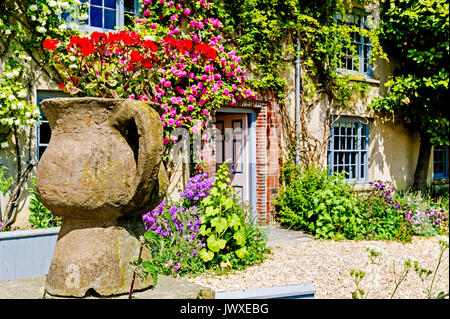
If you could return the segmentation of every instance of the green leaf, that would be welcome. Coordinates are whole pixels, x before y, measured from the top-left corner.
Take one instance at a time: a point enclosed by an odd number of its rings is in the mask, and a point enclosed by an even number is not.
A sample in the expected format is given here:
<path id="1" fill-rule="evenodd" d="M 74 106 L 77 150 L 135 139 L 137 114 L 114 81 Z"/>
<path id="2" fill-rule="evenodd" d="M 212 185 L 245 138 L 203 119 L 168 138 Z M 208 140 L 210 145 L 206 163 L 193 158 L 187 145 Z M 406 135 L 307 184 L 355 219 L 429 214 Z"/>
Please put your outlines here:
<path id="1" fill-rule="evenodd" d="M 226 199 L 220 202 L 222 202 L 224 207 L 226 210 L 232 207 L 234 203 L 234 202 L 231 198 L 227 197 L 222 197 Z"/>
<path id="2" fill-rule="evenodd" d="M 241 225 L 241 221 L 238 215 L 234 213 L 229 218 L 229 223 L 230 227 L 233 227 L 236 231 Z"/>
<path id="3" fill-rule="evenodd" d="M 215 228 L 218 233 L 220 234 L 225 231 L 228 227 L 228 223 L 226 218 L 218 216 L 219 217 L 216 217 L 211 220 L 211 226 Z"/>
<path id="4" fill-rule="evenodd" d="M 215 235 L 213 234 L 207 238 L 207 245 L 210 250 L 214 252 L 218 252 L 222 249 L 224 249 L 227 241 L 223 239 L 217 239 Z"/>
<path id="5" fill-rule="evenodd" d="M 204 262 L 207 262 L 213 259 L 214 257 L 214 252 L 208 250 L 204 248 L 201 250 L 200 250 L 199 254 L 201 258 Z"/>
<path id="6" fill-rule="evenodd" d="M 217 210 L 212 206 L 208 206 L 205 210 L 205 215 L 206 217 L 213 216 L 217 215 Z"/>
<path id="7" fill-rule="evenodd" d="M 239 246 L 243 246 L 244 245 L 246 241 L 245 232 L 243 229 L 241 229 L 233 235 L 233 237 L 236 241 L 236 242 Z"/>
<path id="8" fill-rule="evenodd" d="M 157 245 L 157 247 L 160 247 L 160 243 L 161 239 L 160 236 L 153 231 L 148 231 L 144 233 L 144 236 L 145 240 L 153 244 Z"/>
<path id="9" fill-rule="evenodd" d="M 246 248 L 247 247 L 243 247 L 235 251 L 236 256 L 241 259 L 245 258 L 248 254 L 248 252 Z"/>
<path id="10" fill-rule="evenodd" d="M 141 263 L 145 271 L 145 272 L 149 273 L 153 277 L 154 285 L 155 286 L 157 285 L 158 279 L 157 266 L 154 264 L 148 261 L 142 261 Z"/>
<path id="11" fill-rule="evenodd" d="M 200 235 L 205 236 L 209 235 L 210 231 L 211 233 L 211 228 L 207 228 L 206 224 L 202 224 L 199 229 L 199 231 Z"/>

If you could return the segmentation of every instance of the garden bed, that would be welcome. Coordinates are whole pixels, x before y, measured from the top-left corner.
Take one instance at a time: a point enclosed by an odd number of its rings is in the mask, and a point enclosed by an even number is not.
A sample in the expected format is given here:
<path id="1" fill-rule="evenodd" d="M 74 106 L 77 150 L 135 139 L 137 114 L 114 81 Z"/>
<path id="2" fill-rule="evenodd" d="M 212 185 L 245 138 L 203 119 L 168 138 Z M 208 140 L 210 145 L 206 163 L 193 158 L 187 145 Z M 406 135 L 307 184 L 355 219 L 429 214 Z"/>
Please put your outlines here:
<path id="1" fill-rule="evenodd" d="M 352 293 L 355 289 L 355 284 L 350 273 L 351 268 L 364 270 L 367 274 L 361 285 L 366 291 L 370 283 L 370 263 L 366 247 L 370 245 L 380 248 L 386 252 L 379 268 L 374 287 L 368 298 L 389 298 L 394 288 L 393 273 L 393 257 L 399 259 L 406 257 L 412 257 L 418 260 L 420 265 L 433 270 L 438 260 L 439 248 L 439 239 L 435 237 L 428 238 L 422 237 L 414 237 L 411 243 L 404 244 L 393 241 L 335 241 L 329 240 L 325 241 L 315 240 L 293 243 L 287 246 L 272 248 L 272 253 L 261 265 L 249 267 L 248 269 L 221 276 L 215 276 L 204 274 L 194 278 L 186 278 L 187 281 L 211 288 L 217 291 L 227 291 L 243 289 L 313 283 L 315 287 L 315 299 L 347 299 L 352 297 Z M 406 299 L 426 298 L 421 281 L 412 268 L 405 280 L 400 286 L 394 298 Z M 449 291 L 449 281 L 448 258 L 441 267 L 441 271 L 448 267 L 437 285 L 435 291 Z M 396 271 L 402 271 L 402 264 L 397 264 Z M 447 247 L 445 254 L 447 257 L 449 252 Z"/>

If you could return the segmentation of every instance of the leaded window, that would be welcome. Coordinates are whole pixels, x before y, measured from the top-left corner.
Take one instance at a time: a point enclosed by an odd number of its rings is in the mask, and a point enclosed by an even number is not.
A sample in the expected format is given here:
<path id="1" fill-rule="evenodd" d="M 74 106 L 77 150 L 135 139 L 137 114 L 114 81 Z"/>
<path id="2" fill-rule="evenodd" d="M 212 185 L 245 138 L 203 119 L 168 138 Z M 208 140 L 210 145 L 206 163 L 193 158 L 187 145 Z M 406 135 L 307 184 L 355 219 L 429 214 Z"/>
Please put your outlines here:
<path id="1" fill-rule="evenodd" d="M 372 65 L 370 61 L 371 47 L 372 49 L 370 38 L 365 36 L 359 32 L 353 32 L 350 34 L 351 38 L 351 44 L 352 48 L 345 48 L 340 60 L 338 71 L 344 74 L 361 74 L 370 78 L 372 77 Z M 369 29 L 370 27 L 369 21 L 370 17 L 367 13 L 359 10 L 354 10 L 354 12 L 348 16 L 344 17 L 338 15 L 337 19 L 338 23 L 358 27 L 362 29 Z"/>
<path id="2" fill-rule="evenodd" d="M 332 123 L 330 140 L 328 148 L 328 160 L 329 174 L 336 172 L 345 172 L 345 177 L 347 180 L 354 181 L 361 183 L 368 181 L 368 172 L 369 130 L 369 126 L 368 122 L 361 119 L 348 117 L 342 117 Z"/>

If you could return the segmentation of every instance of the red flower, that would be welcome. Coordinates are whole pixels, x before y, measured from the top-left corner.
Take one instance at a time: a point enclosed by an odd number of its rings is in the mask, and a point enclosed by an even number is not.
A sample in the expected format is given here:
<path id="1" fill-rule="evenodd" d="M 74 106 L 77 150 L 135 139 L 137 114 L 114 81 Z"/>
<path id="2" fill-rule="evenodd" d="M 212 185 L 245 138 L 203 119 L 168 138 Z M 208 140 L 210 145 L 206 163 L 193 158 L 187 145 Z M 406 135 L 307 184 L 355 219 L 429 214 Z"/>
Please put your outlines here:
<path id="1" fill-rule="evenodd" d="M 147 58 L 142 61 L 142 66 L 146 68 L 151 69 L 152 67 L 152 63 L 151 59 Z"/>
<path id="2" fill-rule="evenodd" d="M 59 44 L 59 40 L 55 39 L 56 40 L 53 40 L 49 38 L 48 37 L 45 41 L 44 39 L 43 45 L 47 50 L 51 51 L 55 49 L 56 49 L 57 45 Z"/>
<path id="3" fill-rule="evenodd" d="M 78 79 L 76 77 L 72 76 L 69 77 L 65 80 L 67 81 L 71 81 L 75 84 L 73 85 L 78 85 L 79 83 Z M 62 83 L 59 85 L 61 89 L 61 85 L 64 85 L 64 83 Z"/>
<path id="4" fill-rule="evenodd" d="M 178 40 L 178 42 L 176 44 L 177 49 L 181 51 L 183 53 L 191 50 L 193 45 L 191 40 L 187 39 L 183 39 L 185 40 Z"/>
<path id="5" fill-rule="evenodd" d="M 104 33 L 95 31 L 91 34 L 91 40 L 95 43 L 99 41 L 105 41 L 107 37 L 108 36 Z"/>
<path id="6" fill-rule="evenodd" d="M 130 55 L 131 57 L 131 61 L 132 63 L 141 62 L 143 59 L 141 55 L 138 51 L 134 50 L 132 51 L 131 51 Z"/>
<path id="7" fill-rule="evenodd" d="M 165 43 L 166 43 L 172 46 L 176 46 L 177 44 L 177 40 L 175 38 L 171 37 L 168 37 L 164 38 Z"/>
<path id="8" fill-rule="evenodd" d="M 80 49 L 81 54 L 84 56 L 88 56 L 92 53 L 96 52 L 95 49 L 93 42 L 91 42 L 89 38 L 85 37 L 81 38 L 77 36 L 76 36 L 71 37 L 68 47 L 66 48 L 69 49 L 72 47 L 78 46 Z"/>
<path id="9" fill-rule="evenodd" d="M 143 41 L 142 42 L 142 46 L 146 48 L 151 48 L 149 49 L 153 52 L 156 52 L 158 48 L 157 43 L 156 45 L 153 41 L 149 40 L 145 40 Z"/>
<path id="10" fill-rule="evenodd" d="M 60 83 L 58 88 L 61 89 L 62 89 L 66 86 L 65 85 L 64 83 Z"/>
<path id="11" fill-rule="evenodd" d="M 199 43 L 201 44 L 196 45 L 194 49 L 195 51 L 200 52 L 207 58 L 209 58 L 213 60 L 216 60 L 217 56 L 217 52 L 215 49 L 208 45 L 204 43 Z"/>

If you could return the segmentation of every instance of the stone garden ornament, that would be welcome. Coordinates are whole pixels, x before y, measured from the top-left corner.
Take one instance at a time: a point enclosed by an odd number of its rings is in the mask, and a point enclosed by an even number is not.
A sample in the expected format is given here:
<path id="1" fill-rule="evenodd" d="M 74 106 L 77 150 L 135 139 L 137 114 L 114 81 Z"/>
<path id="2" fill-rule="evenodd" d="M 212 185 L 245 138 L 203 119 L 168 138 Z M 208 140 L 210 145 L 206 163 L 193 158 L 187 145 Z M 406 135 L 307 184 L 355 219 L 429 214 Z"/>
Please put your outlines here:
<path id="1" fill-rule="evenodd" d="M 167 188 L 166 172 L 162 163 L 163 145 L 163 132 L 159 114 L 147 102 L 123 99 L 81 98 L 58 98 L 43 100 L 41 107 L 49 122 L 52 131 L 51 140 L 37 167 L 36 185 L 41 202 L 56 215 L 63 217 L 63 221 L 44 288 L 50 295 L 82 297 L 90 290 L 102 296 L 107 296 L 128 293 L 134 271 L 130 263 L 138 255 L 140 247 L 139 238 L 145 231 L 141 216 L 159 204 L 165 195 Z M 138 278 L 134 284 L 135 290 L 145 289 L 153 284 L 151 276 L 144 280 Z M 150 252 L 144 248 L 141 257 L 150 261 Z"/>

